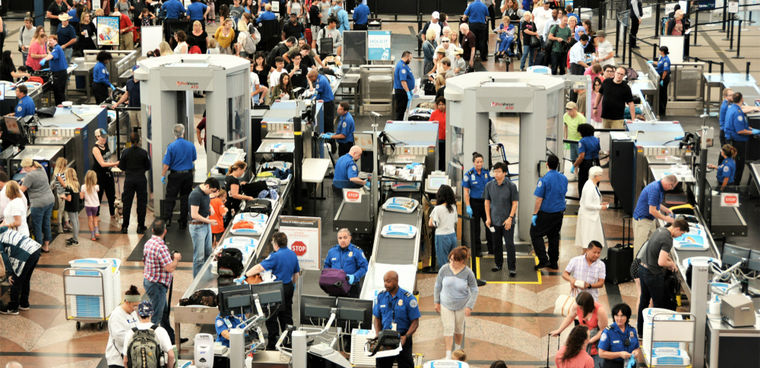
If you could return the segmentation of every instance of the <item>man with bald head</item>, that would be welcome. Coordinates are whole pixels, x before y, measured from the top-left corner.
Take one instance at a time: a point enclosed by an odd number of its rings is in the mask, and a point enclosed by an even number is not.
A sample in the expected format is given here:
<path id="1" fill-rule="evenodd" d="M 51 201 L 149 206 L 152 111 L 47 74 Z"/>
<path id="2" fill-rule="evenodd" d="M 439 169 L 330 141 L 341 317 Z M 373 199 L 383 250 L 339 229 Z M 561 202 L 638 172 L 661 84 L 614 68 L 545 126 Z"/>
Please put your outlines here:
<path id="1" fill-rule="evenodd" d="M 412 368 L 414 364 L 412 357 L 412 337 L 419 325 L 420 313 L 417 300 L 411 292 L 401 289 L 398 285 L 398 274 L 394 271 L 388 271 L 383 277 L 385 291 L 378 294 L 373 310 L 374 322 L 374 328 L 376 332 L 391 329 L 398 331 L 401 336 L 402 351 L 396 356 L 376 359 L 377 368 L 391 368 L 394 362 L 398 363 L 398 368 Z"/>

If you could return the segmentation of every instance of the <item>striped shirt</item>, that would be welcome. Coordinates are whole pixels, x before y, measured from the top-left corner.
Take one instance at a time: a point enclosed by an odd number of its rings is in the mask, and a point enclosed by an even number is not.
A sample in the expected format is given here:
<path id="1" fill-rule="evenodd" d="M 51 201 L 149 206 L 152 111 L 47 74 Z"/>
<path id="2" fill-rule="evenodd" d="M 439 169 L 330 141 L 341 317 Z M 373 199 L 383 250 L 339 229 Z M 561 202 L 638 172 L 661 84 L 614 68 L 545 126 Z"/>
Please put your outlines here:
<path id="1" fill-rule="evenodd" d="M 0 252 L 7 272 L 12 271 L 16 276 L 20 276 L 27 260 L 31 255 L 40 250 L 41 245 L 32 239 L 13 230 L 8 229 L 0 234 Z"/>
<path id="2" fill-rule="evenodd" d="M 169 286 L 172 280 L 172 273 L 165 270 L 165 266 L 169 265 L 173 260 L 168 248 L 161 237 L 154 235 L 145 243 L 143 252 L 144 270 L 144 277 L 147 281 L 156 283 L 157 282 Z"/>
<path id="3" fill-rule="evenodd" d="M 606 268 L 604 263 L 600 260 L 598 260 L 589 265 L 584 254 L 572 258 L 569 262 L 567 267 L 565 270 L 574 278 L 588 283 L 589 284 L 593 284 L 606 277 Z M 598 302 L 599 293 L 599 289 L 595 288 L 587 289 L 579 289 L 577 288 L 572 291 L 571 295 L 574 297 L 578 295 L 581 291 L 586 291 L 593 296 L 594 300 Z"/>

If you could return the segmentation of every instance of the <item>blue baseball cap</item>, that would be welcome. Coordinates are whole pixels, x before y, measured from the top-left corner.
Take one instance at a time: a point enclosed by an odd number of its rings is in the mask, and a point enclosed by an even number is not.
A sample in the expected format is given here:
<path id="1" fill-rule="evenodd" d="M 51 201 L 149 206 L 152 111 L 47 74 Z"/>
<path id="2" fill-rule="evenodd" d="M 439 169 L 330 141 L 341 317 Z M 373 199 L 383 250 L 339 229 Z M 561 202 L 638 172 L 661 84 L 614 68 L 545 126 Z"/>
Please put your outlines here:
<path id="1" fill-rule="evenodd" d="M 138 316 L 142 318 L 144 318 L 152 316 L 154 309 L 153 310 L 152 303 L 148 300 L 144 300 L 138 305 L 137 312 Z"/>

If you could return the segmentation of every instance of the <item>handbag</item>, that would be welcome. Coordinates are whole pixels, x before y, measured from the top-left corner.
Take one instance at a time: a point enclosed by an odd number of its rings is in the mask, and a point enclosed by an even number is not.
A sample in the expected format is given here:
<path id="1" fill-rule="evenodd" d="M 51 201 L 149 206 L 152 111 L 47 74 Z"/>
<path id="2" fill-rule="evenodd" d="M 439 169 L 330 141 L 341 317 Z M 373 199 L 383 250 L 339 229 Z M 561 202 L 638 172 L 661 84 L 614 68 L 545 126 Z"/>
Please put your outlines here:
<path id="1" fill-rule="evenodd" d="M 531 49 L 536 49 L 540 47 L 541 43 L 537 36 L 529 36 L 531 37 L 530 44 L 529 44 Z"/>
<path id="2" fill-rule="evenodd" d="M 574 311 L 577 305 L 576 304 L 575 298 L 569 295 L 559 295 L 555 301 L 554 314 L 558 314 L 564 316 L 568 315 Z"/>

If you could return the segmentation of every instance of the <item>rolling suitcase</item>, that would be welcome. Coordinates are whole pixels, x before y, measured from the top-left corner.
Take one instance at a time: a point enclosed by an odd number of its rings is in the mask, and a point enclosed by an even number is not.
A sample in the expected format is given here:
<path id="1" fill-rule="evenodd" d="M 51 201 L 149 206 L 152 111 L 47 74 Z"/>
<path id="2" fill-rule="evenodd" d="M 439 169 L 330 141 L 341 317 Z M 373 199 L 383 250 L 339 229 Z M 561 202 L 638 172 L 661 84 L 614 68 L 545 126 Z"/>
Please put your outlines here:
<path id="1" fill-rule="evenodd" d="M 548 334 L 547 341 L 547 350 L 546 365 L 543 367 L 539 367 L 542 368 L 550 368 L 550 362 L 551 358 L 550 352 L 550 348 L 552 336 Z M 557 350 L 561 349 L 560 348 L 560 336 L 557 336 L 557 346 L 558 346 Z"/>
<path id="2" fill-rule="evenodd" d="M 614 247 L 608 249 L 608 256 L 605 263 L 606 269 L 606 281 L 615 285 L 632 280 L 630 269 L 633 258 L 633 247 L 627 244 L 618 244 Z"/>

